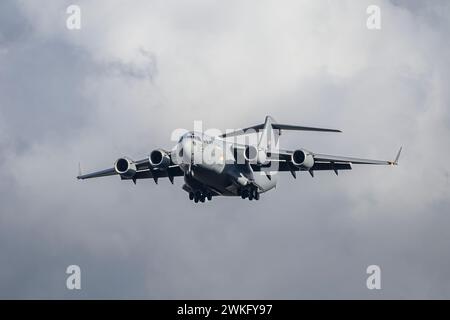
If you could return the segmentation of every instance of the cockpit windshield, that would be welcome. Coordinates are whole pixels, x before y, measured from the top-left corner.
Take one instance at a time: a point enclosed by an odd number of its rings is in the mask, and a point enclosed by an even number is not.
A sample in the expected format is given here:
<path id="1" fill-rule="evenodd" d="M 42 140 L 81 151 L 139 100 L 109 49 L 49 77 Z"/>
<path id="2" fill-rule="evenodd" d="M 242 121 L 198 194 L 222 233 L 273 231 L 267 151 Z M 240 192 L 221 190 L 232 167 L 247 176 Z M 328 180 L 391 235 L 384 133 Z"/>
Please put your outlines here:
<path id="1" fill-rule="evenodd" d="M 184 138 L 191 138 L 195 141 L 202 142 L 202 134 L 194 132 L 189 132 L 180 137 L 178 143 L 181 143 L 182 142 Z"/>

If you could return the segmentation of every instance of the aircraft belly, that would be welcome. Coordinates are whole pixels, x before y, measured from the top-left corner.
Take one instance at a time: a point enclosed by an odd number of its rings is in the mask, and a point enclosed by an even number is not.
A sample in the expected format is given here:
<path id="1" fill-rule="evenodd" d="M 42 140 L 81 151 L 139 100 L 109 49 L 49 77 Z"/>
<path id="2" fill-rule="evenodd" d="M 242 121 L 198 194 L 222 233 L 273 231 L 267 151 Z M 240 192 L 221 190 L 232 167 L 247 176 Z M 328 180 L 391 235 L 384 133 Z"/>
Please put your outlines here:
<path id="1" fill-rule="evenodd" d="M 205 168 L 197 167 L 192 169 L 194 173 L 193 178 L 201 183 L 206 186 L 220 193 L 225 196 L 235 195 L 227 189 L 232 183 L 229 177 L 225 174 L 215 171 L 217 170 L 212 170 Z"/>

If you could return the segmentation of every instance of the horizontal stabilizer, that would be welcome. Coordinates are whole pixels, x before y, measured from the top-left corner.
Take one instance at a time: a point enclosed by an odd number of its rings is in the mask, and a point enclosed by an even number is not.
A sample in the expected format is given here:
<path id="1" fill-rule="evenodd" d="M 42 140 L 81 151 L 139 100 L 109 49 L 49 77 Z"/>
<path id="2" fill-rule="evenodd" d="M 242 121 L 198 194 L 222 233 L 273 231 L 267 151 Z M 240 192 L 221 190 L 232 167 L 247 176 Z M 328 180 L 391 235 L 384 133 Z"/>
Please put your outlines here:
<path id="1" fill-rule="evenodd" d="M 289 130 L 302 131 L 310 131 L 329 132 L 342 132 L 341 130 L 324 128 L 310 127 L 281 124 L 280 124 L 275 123 L 271 126 L 275 129 Z"/>
<path id="2" fill-rule="evenodd" d="M 307 131 L 326 132 L 342 132 L 341 130 L 325 128 L 314 127 L 300 126 L 276 123 L 270 116 L 267 116 L 265 122 L 265 123 L 252 126 L 241 129 L 235 131 L 227 132 L 221 135 L 222 138 L 236 136 L 253 133 L 257 132 L 262 131 L 268 127 L 277 130 Z"/>

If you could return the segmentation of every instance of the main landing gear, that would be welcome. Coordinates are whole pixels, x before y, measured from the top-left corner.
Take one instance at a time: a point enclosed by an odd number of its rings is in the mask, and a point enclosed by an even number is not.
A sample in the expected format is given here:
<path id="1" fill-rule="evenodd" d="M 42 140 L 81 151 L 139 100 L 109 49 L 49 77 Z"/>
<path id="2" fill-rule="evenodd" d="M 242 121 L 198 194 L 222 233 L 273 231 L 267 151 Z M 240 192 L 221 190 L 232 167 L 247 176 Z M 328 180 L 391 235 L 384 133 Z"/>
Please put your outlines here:
<path id="1" fill-rule="evenodd" d="M 239 194 L 243 200 L 244 199 L 248 198 L 251 202 L 254 199 L 259 201 L 260 195 L 257 188 L 255 187 L 250 187 L 252 188 L 248 188 L 239 190 Z"/>
<path id="2" fill-rule="evenodd" d="M 204 203 L 206 199 L 209 201 L 213 200 L 212 199 L 212 195 L 211 193 L 207 191 L 205 192 L 200 191 L 197 191 L 193 192 L 189 192 L 189 199 L 194 201 L 196 203 L 200 202 Z"/>

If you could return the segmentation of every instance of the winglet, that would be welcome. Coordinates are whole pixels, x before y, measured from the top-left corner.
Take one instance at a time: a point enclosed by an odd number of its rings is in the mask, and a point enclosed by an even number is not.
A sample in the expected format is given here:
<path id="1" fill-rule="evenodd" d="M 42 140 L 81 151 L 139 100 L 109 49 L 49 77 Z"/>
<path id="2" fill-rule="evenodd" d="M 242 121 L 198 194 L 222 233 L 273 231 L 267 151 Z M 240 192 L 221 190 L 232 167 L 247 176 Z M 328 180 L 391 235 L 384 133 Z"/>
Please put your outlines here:
<path id="1" fill-rule="evenodd" d="M 78 166 L 78 174 L 77 179 L 81 179 L 82 174 L 81 165 L 79 161 Z"/>
<path id="2" fill-rule="evenodd" d="M 394 161 L 392 161 L 388 162 L 392 165 L 398 165 L 398 160 L 399 160 L 402 149 L 402 148 L 401 146 L 398 152 Z"/>

